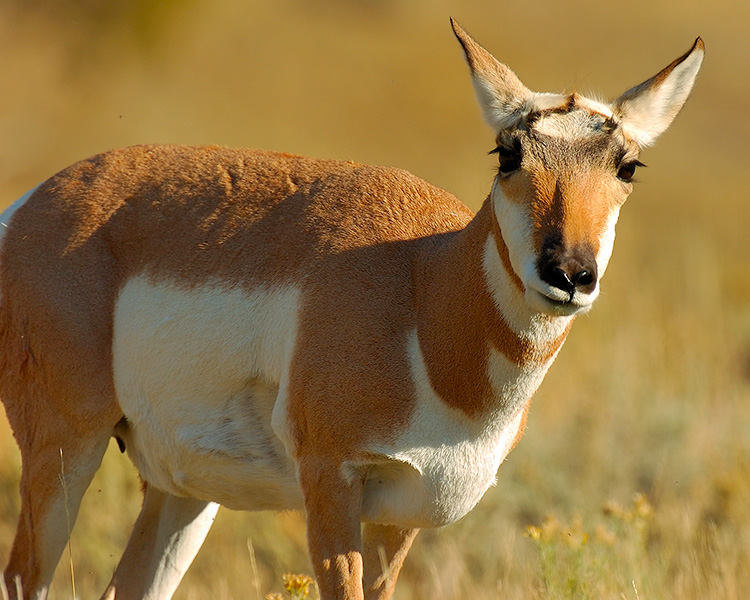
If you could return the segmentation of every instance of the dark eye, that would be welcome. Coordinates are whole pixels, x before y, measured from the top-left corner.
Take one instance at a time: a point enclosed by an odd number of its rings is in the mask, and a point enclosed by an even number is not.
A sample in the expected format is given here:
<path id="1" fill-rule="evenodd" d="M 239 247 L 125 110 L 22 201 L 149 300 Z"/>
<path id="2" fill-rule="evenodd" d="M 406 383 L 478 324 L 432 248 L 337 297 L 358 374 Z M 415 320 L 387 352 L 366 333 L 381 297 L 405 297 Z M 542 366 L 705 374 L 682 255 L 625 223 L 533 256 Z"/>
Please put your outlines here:
<path id="1" fill-rule="evenodd" d="M 499 145 L 489 153 L 492 154 L 497 154 L 499 162 L 499 170 L 501 174 L 508 174 L 519 169 L 521 165 L 521 152 L 520 145 L 516 144 L 512 148 L 504 145 Z"/>
<path id="2" fill-rule="evenodd" d="M 620 165 L 617 173 L 617 177 L 624 182 L 629 183 L 631 182 L 634 176 L 637 167 L 646 165 L 638 161 L 629 161 Z"/>

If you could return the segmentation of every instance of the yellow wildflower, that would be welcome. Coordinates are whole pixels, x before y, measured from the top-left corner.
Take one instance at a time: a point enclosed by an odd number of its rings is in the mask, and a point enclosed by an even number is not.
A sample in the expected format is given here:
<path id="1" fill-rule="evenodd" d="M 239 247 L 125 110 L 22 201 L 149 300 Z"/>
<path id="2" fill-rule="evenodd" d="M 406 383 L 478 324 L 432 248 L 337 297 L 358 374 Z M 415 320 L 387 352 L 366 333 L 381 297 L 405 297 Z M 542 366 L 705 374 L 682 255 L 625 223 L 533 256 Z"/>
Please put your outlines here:
<path id="1" fill-rule="evenodd" d="M 282 576 L 285 589 L 290 595 L 293 600 L 302 600 L 306 599 L 309 593 L 309 588 L 313 581 L 311 577 L 303 575 L 287 573 Z"/>

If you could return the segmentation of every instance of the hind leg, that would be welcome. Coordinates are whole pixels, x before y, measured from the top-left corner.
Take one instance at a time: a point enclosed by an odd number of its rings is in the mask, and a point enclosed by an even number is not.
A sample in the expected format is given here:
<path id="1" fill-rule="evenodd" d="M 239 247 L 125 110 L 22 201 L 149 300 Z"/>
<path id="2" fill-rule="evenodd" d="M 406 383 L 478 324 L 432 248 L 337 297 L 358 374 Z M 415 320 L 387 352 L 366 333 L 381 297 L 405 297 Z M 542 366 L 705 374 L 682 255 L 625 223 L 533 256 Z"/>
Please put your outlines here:
<path id="1" fill-rule="evenodd" d="M 172 597 L 182 578 L 196 555 L 213 523 L 219 505 L 191 498 L 180 498 L 161 491 L 147 483 L 143 506 L 126 549 L 102 600 L 166 600 Z"/>
<path id="2" fill-rule="evenodd" d="M 40 599 L 45 597 L 57 564 L 67 542 L 83 496 L 100 464 L 108 443 L 109 433 L 81 440 L 62 427 L 57 427 L 54 432 L 43 431 L 38 422 L 33 446 L 22 447 L 21 510 L 8 565 L 4 577 L 11 598 L 15 599 L 15 579 L 20 578 L 25 599 Z"/>

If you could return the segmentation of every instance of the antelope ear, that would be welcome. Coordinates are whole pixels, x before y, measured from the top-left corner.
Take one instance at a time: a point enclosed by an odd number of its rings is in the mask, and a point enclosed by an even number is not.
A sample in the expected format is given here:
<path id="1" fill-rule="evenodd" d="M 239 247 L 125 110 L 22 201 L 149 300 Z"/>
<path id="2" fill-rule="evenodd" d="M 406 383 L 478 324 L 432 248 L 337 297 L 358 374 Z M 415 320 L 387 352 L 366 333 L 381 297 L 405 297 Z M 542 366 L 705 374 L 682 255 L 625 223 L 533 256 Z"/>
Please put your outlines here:
<path id="1" fill-rule="evenodd" d="M 691 91 L 704 56 L 704 44 L 699 36 L 688 52 L 651 78 L 627 91 L 614 103 L 613 112 L 622 122 L 626 133 L 641 147 L 651 145 L 659 135 L 664 132 L 681 109 Z"/>
<path id="2" fill-rule="evenodd" d="M 451 18 L 452 28 L 463 49 L 470 69 L 475 90 L 485 121 L 497 132 L 513 127 L 521 116 L 524 105 L 533 95 L 510 69 L 496 60 L 491 54 L 476 42 Z"/>

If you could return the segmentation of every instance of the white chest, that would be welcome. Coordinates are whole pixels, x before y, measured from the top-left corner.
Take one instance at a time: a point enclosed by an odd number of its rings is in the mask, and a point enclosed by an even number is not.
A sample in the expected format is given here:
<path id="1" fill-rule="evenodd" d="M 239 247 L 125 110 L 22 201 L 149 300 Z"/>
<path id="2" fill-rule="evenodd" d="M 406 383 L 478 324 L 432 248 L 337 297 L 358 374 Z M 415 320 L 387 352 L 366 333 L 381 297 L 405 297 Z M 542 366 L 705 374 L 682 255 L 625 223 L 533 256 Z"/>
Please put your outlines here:
<path id="1" fill-rule="evenodd" d="M 512 447 L 520 428 L 525 404 L 537 388 L 549 365 L 527 371 L 515 365 L 498 352 L 491 351 L 489 368 L 494 392 L 503 398 L 503 410 L 480 422 L 471 420 L 458 410 L 449 407 L 439 398 L 430 384 L 415 331 L 410 338 L 409 351 L 413 381 L 417 396 L 417 407 L 410 425 L 391 446 L 371 449 L 384 459 L 371 467 L 366 484 L 363 517 L 367 520 L 420 527 L 439 526 L 455 521 L 470 511 L 495 482 L 498 469 Z"/>

